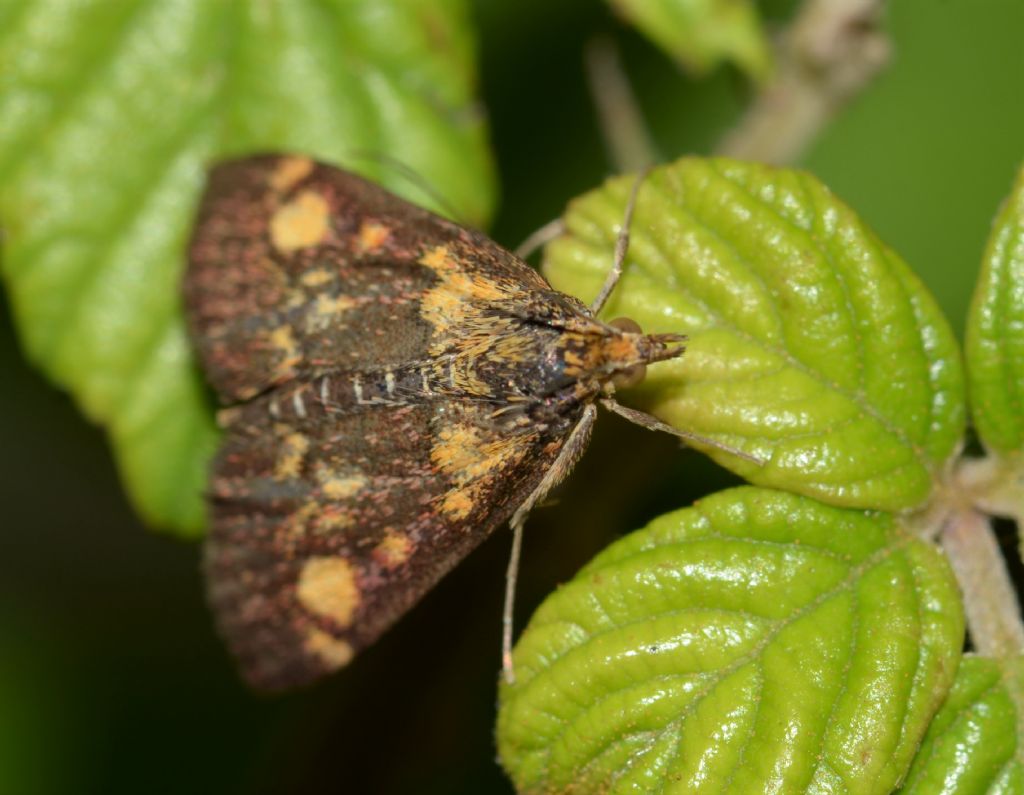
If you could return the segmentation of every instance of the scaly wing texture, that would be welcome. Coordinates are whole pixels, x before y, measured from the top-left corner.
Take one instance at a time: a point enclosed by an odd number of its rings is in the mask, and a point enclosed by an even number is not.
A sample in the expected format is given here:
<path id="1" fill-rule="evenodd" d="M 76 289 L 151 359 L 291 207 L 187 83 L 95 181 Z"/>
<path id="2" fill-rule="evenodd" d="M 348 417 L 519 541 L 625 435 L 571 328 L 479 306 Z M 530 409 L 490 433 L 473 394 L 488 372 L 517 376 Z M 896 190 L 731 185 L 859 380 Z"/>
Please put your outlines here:
<path id="1" fill-rule="evenodd" d="M 210 596 L 219 626 L 251 683 L 269 689 L 301 684 L 340 666 L 369 644 L 530 495 L 558 455 L 574 417 L 558 427 L 533 425 L 504 407 L 502 365 L 522 368 L 536 338 L 567 325 L 589 322 L 580 303 L 552 291 L 538 274 L 483 236 L 436 217 L 349 173 L 304 158 L 267 156 L 231 162 L 216 168 L 199 214 L 185 290 L 191 328 L 209 379 L 225 403 L 243 403 L 222 413 L 228 433 L 213 469 L 207 567 Z"/>
<path id="2" fill-rule="evenodd" d="M 490 405 L 481 402 L 446 400 L 399 406 L 381 405 L 334 413 L 330 403 L 307 402 L 304 418 L 272 419 L 263 397 L 236 411 L 216 464 L 212 487 L 212 526 L 206 562 L 211 602 L 221 630 L 252 685 L 272 690 L 302 684 L 343 665 L 374 640 L 526 499 L 557 456 L 565 437 L 547 438 L 529 425 L 496 433 Z"/>
<path id="3" fill-rule="evenodd" d="M 210 381 L 226 403 L 246 400 L 274 386 L 333 367 L 364 369 L 418 361 L 464 331 L 451 323 L 452 304 L 479 304 L 497 300 L 542 305 L 552 291 L 537 273 L 484 236 L 433 215 L 350 173 L 303 157 L 263 156 L 227 162 L 214 169 L 198 216 L 185 283 L 185 296 L 192 334 Z M 423 298 L 436 287 L 434 297 L 433 314 L 424 310 Z M 578 309 L 568 304 L 569 315 Z"/>

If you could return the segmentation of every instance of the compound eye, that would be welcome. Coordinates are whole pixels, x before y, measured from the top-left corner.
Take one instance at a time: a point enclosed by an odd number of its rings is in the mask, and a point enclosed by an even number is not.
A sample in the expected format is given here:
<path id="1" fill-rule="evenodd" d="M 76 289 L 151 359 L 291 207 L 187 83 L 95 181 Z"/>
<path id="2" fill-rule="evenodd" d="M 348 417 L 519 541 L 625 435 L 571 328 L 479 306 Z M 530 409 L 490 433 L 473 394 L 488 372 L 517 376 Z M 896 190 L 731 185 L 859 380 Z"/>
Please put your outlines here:
<path id="1" fill-rule="evenodd" d="M 637 334 L 642 332 L 642 330 L 638 323 L 630 318 L 624 317 L 613 319 L 609 324 L 610 326 L 627 333 L 633 333 Z"/>
<path id="2" fill-rule="evenodd" d="M 629 388 L 637 385 L 642 382 L 646 375 L 646 364 L 640 363 L 631 366 L 624 370 L 616 374 L 612 378 L 612 382 L 616 388 Z"/>

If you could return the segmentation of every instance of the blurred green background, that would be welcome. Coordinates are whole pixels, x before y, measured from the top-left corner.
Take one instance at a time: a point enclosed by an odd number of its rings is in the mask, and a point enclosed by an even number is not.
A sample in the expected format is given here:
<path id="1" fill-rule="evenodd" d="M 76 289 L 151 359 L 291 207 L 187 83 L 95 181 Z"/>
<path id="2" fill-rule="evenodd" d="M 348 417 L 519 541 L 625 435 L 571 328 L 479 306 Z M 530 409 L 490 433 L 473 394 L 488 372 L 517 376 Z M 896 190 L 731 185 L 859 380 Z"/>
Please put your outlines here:
<path id="1" fill-rule="evenodd" d="M 147 532 L 125 503 L 102 432 L 82 420 L 69 401 L 24 364 L 4 305 L 0 310 L 0 481 L 5 502 L 0 563 L 0 793 L 238 792 L 478 793 L 511 791 L 494 760 L 492 733 L 507 533 L 498 532 L 392 632 L 342 674 L 308 692 L 270 700 L 253 696 L 240 684 L 213 630 L 203 600 L 196 546 Z M 877 230 L 930 285 L 959 333 L 991 218 L 1024 155 L 1024 7 L 1018 0 L 902 0 L 890 6 L 886 21 L 896 47 L 891 65 L 823 134 L 802 160 Z M 662 154 L 707 153 L 749 98 L 749 88 L 737 73 L 725 68 L 695 82 L 596 2 L 477 2 L 481 85 L 503 188 L 493 236 L 510 247 L 561 210 L 567 199 L 596 185 L 610 170 L 586 87 L 581 58 L 585 43 L 598 32 L 614 35 Z M 671 441 L 605 417 L 590 451 L 553 507 L 537 512 L 529 524 L 518 608 L 520 625 L 542 597 L 618 534 L 729 482 L 729 476 Z M 763 3 L 768 22 L 786 17 L 791 2 Z M 630 449 L 630 466 L 622 469 L 622 448 Z"/>

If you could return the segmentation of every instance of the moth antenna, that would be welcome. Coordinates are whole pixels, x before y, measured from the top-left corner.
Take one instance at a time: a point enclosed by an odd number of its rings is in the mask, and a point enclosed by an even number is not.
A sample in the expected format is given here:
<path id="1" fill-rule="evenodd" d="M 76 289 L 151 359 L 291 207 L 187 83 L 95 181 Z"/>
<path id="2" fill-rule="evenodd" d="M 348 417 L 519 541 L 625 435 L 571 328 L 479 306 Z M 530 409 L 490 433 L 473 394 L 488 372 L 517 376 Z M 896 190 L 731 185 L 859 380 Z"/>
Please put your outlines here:
<path id="1" fill-rule="evenodd" d="M 630 234 L 630 228 L 640 186 L 646 178 L 650 170 L 649 165 L 638 174 L 633 184 L 622 223 L 616 243 L 612 267 L 607 275 L 601 290 L 590 306 L 591 313 L 595 316 L 601 311 L 620 278 L 622 273 L 624 261 L 628 250 Z"/>
<path id="2" fill-rule="evenodd" d="M 659 420 L 651 415 L 622 405 L 610 398 L 602 398 L 601 402 L 604 407 L 634 423 L 650 430 L 664 432 L 681 438 L 687 441 L 700 443 L 734 455 L 762 467 L 766 465 L 767 461 L 735 447 L 717 441 L 703 435 L 681 430 Z"/>
<path id="3" fill-rule="evenodd" d="M 428 196 L 441 208 L 448 217 L 464 226 L 469 226 L 462 219 L 458 210 L 427 180 L 421 174 L 404 162 L 392 156 L 382 152 L 370 150 L 357 149 L 347 151 L 347 154 L 356 159 L 368 160 L 388 167 L 424 192 Z"/>
<path id="4" fill-rule="evenodd" d="M 564 222 L 560 217 L 545 224 L 533 232 L 515 248 L 513 253 L 520 259 L 525 260 L 532 255 L 535 251 L 560 235 L 565 231 Z"/>
<path id="5" fill-rule="evenodd" d="M 510 523 L 513 531 L 513 543 L 506 575 L 505 601 L 503 611 L 502 654 L 502 669 L 506 682 L 511 685 L 516 682 L 512 658 L 514 601 L 522 542 L 523 527 L 530 510 L 540 502 L 565 478 L 586 448 L 597 413 L 596 407 L 590 404 L 586 408 L 555 460 L 535 489 L 516 510 Z"/>

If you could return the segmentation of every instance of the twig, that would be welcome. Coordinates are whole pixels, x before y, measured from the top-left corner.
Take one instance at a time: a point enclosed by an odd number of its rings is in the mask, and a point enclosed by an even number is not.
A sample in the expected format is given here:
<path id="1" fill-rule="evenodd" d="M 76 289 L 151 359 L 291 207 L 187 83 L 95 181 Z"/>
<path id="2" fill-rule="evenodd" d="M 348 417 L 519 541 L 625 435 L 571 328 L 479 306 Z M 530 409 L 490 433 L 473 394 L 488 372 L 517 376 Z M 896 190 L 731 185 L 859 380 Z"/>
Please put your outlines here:
<path id="1" fill-rule="evenodd" d="M 1004 559 L 987 517 L 971 508 L 961 508 L 950 513 L 940 537 L 963 594 L 968 630 L 976 651 L 983 656 L 1000 657 L 1019 654 L 1024 650 L 1024 634 L 1018 602 Z"/>
<path id="2" fill-rule="evenodd" d="M 526 260 L 537 250 L 565 232 L 565 225 L 562 218 L 557 218 L 545 224 L 533 232 L 513 250 L 515 255 L 521 259 Z"/>
<path id="3" fill-rule="evenodd" d="M 890 41 L 877 25 L 884 0 L 806 0 L 798 15 L 779 40 L 775 77 L 764 87 L 743 119 L 723 140 L 718 148 L 719 153 L 738 158 L 781 164 L 793 162 L 837 112 L 876 75 L 889 59 Z"/>
<path id="4" fill-rule="evenodd" d="M 596 37 L 588 43 L 585 53 L 585 64 L 591 95 L 599 116 L 600 126 L 608 152 L 618 173 L 636 172 L 658 161 L 655 145 L 651 139 L 640 109 L 624 71 L 614 41 L 608 37 Z"/>
<path id="5" fill-rule="evenodd" d="M 973 505 L 986 513 L 1011 519 L 1024 529 L 1024 482 L 1021 478 L 1021 463 L 1016 456 L 1005 458 L 995 454 L 980 458 L 965 458 L 958 464 L 956 483 L 968 497 Z"/>

